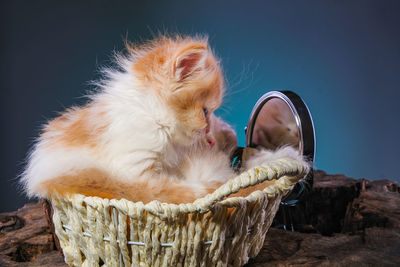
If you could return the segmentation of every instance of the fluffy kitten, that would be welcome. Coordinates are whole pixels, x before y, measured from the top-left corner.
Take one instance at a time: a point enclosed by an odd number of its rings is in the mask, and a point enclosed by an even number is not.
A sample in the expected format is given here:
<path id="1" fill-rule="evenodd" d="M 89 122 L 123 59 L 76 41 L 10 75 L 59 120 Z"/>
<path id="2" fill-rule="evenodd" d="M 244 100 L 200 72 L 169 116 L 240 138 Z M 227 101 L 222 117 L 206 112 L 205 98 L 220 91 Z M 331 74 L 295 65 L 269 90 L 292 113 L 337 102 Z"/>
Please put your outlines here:
<path id="1" fill-rule="evenodd" d="M 137 47 L 129 47 L 129 54 L 125 57 L 118 57 L 119 70 L 106 70 L 108 78 L 101 82 L 99 92 L 91 96 L 91 101 L 85 106 L 71 108 L 47 124 L 32 151 L 22 180 L 28 196 L 49 197 L 53 194 L 67 195 L 75 193 L 106 198 L 123 198 L 146 203 L 152 200 L 171 203 L 190 202 L 211 192 L 235 175 L 230 167 L 229 154 L 236 145 L 236 135 L 228 125 L 213 115 L 213 111 L 220 106 L 224 92 L 224 84 L 218 60 L 214 56 L 205 39 L 195 38 L 174 38 L 160 37 L 159 39 Z"/>

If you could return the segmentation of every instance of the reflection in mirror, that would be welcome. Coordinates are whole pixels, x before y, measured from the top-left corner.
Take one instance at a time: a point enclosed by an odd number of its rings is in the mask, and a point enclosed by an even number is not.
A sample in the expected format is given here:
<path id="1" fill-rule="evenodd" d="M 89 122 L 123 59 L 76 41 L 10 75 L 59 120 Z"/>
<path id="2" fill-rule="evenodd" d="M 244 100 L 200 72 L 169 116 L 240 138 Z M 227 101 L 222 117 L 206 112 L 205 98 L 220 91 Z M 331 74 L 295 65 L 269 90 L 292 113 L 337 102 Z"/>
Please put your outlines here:
<path id="1" fill-rule="evenodd" d="M 263 105 L 257 116 L 253 131 L 252 142 L 253 146 L 260 146 L 272 150 L 274 150 L 280 147 L 289 145 L 299 150 L 299 146 L 300 142 L 299 137 L 299 129 L 292 111 L 286 102 L 279 98 L 272 98 Z"/>

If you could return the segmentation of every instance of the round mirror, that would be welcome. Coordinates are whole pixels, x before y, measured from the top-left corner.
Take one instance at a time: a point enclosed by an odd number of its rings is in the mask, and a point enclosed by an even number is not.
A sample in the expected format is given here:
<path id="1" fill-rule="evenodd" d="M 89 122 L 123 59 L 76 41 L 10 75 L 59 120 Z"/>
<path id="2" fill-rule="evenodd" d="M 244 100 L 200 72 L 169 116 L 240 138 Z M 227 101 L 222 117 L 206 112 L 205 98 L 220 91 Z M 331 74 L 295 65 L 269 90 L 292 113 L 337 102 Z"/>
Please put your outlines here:
<path id="1" fill-rule="evenodd" d="M 246 129 L 246 147 L 250 147 L 254 148 L 261 147 L 271 150 L 275 150 L 283 146 L 292 146 L 302 154 L 310 161 L 314 162 L 315 142 L 315 138 L 314 127 L 308 107 L 298 95 L 290 91 L 272 91 L 262 96 L 253 108 L 248 125 Z M 290 205 L 294 205 L 305 191 L 311 188 L 313 180 L 312 170 L 309 175 L 300 181 L 286 197 L 282 200 L 282 204 Z"/>

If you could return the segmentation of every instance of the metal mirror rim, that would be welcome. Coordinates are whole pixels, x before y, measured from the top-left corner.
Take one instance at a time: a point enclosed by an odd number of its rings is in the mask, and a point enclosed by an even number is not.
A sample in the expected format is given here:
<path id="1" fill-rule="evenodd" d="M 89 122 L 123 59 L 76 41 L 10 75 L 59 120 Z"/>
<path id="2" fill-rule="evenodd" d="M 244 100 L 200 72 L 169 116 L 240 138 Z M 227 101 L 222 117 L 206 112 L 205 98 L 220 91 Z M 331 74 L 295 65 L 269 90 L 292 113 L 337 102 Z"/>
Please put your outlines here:
<path id="1" fill-rule="evenodd" d="M 298 95 L 291 91 L 272 91 L 263 95 L 257 102 L 252 110 L 248 124 L 246 128 L 246 147 L 252 147 L 256 146 L 252 142 L 252 137 L 255 124 L 257 118 L 259 113 L 263 107 L 265 103 L 274 98 L 277 98 L 282 100 L 287 104 L 291 111 L 294 117 L 296 124 L 298 132 L 299 140 L 299 151 L 306 157 L 311 161 L 314 162 L 315 156 L 315 132 L 313 122 L 310 111 L 307 106 Z"/>

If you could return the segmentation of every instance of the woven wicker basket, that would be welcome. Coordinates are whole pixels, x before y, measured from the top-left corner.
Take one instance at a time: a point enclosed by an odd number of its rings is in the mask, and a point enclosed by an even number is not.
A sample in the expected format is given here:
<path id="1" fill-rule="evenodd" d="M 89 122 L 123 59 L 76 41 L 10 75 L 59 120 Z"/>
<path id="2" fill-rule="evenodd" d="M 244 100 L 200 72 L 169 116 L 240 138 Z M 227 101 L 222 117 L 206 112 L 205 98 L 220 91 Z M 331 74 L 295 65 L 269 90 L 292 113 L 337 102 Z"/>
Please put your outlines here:
<path id="1" fill-rule="evenodd" d="M 67 199 L 56 198 L 50 199 L 54 210 L 53 219 L 56 234 L 60 242 L 66 262 L 71 266 L 238 266 L 242 266 L 252 257 L 256 256 L 262 247 L 264 239 L 278 208 L 281 199 L 299 179 L 303 178 L 308 173 L 308 166 L 292 159 L 284 158 L 248 171 L 229 181 L 214 192 L 192 203 L 176 205 L 153 201 L 147 204 L 139 202 L 135 203 L 125 200 L 105 199 L 75 195 Z M 261 191 L 256 191 L 245 197 L 228 197 L 242 189 L 269 180 L 276 179 L 274 183 Z"/>

